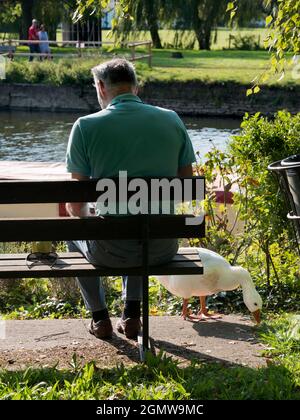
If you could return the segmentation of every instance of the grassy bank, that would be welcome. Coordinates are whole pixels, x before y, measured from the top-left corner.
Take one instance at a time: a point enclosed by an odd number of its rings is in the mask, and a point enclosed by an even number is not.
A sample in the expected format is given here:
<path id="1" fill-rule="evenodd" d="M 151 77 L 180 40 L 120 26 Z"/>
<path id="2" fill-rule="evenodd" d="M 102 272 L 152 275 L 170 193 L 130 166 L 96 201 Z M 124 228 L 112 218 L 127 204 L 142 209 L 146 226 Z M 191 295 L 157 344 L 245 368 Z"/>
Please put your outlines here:
<path id="1" fill-rule="evenodd" d="M 269 54 L 265 51 L 208 51 L 182 50 L 183 58 L 171 58 L 173 50 L 166 49 L 164 50 L 153 50 L 153 65 L 150 69 L 145 62 L 140 61 L 136 62 L 138 76 L 141 83 L 149 81 L 161 81 L 165 82 L 176 81 L 203 81 L 208 83 L 221 82 L 235 82 L 249 86 L 254 78 L 264 72 L 269 63 Z M 17 59 L 12 62 L 7 62 L 6 71 L 6 78 L 2 83 L 8 82 L 13 83 L 46 83 L 56 85 L 86 85 L 92 83 L 90 70 L 93 66 L 114 56 L 121 56 L 130 57 L 128 50 L 122 49 L 106 50 L 101 54 L 79 58 L 56 58 L 52 61 L 28 63 L 27 58 Z M 278 82 L 276 78 L 269 79 L 266 84 L 278 84 L 278 86 L 285 86 L 299 84 L 299 79 L 293 78 L 292 67 L 286 73 L 285 78 Z M 58 47 L 52 52 L 60 52 L 65 50 Z M 26 47 L 22 48 L 27 51 Z"/>
<path id="2" fill-rule="evenodd" d="M 133 366 L 127 368 L 122 365 L 111 369 L 98 369 L 95 362 L 81 366 L 75 355 L 70 362 L 70 370 L 59 370 L 55 367 L 38 369 L 30 368 L 25 371 L 0 371 L 0 399 L 121 399 L 151 399 L 155 400 L 218 399 L 225 400 L 232 399 L 247 400 L 245 399 L 291 400 L 300 399 L 300 349 L 299 322 L 295 324 L 296 316 L 289 316 L 278 316 L 265 322 L 258 332 L 259 338 L 266 348 L 264 352 L 268 359 L 267 366 L 258 369 L 235 365 L 225 365 L 213 362 L 209 363 L 193 361 L 189 366 L 182 367 L 172 359 L 161 354 L 155 359 L 150 354 L 146 364 Z"/>

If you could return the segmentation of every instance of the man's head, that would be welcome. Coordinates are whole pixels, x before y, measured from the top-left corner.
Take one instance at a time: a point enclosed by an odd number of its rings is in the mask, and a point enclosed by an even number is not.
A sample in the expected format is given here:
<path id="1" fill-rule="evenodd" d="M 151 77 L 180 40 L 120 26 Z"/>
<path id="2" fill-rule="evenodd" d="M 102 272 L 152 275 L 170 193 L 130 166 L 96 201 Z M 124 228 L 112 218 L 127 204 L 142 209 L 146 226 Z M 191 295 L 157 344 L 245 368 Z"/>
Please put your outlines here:
<path id="1" fill-rule="evenodd" d="M 32 25 L 35 29 L 36 28 L 38 23 L 36 19 L 33 19 L 32 21 Z"/>
<path id="2" fill-rule="evenodd" d="M 92 75 L 93 73 L 99 103 L 102 108 L 106 108 L 113 98 L 121 94 L 130 93 L 137 94 L 137 80 L 134 67 L 130 62 L 125 59 L 119 59 L 114 59 L 92 68 Z"/>

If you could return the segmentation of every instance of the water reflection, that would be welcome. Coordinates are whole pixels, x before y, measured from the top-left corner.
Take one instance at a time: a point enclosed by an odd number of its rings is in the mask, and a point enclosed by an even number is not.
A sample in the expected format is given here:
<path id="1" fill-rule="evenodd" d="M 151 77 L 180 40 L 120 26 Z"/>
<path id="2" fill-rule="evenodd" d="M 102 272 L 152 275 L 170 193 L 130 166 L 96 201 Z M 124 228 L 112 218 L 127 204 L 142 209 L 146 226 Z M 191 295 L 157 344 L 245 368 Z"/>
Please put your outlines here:
<path id="1" fill-rule="evenodd" d="M 0 111 L 0 159 L 5 160 L 34 161 L 64 161 L 68 138 L 72 125 L 77 118 L 83 115 L 82 113 L 62 113 L 40 112 Z M 210 150 L 212 146 L 211 139 L 215 145 L 224 151 L 230 135 L 237 132 L 241 121 L 237 119 L 207 118 L 183 118 L 194 146 L 195 151 L 199 151 L 202 156 Z"/>

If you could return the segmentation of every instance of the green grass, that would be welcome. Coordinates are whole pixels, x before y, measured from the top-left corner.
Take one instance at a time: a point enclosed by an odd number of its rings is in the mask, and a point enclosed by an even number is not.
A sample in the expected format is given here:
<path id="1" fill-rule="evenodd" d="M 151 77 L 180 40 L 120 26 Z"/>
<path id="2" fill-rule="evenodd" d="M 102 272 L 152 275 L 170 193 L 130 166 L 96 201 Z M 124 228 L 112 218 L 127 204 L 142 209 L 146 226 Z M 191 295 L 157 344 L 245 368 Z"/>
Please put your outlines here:
<path id="1" fill-rule="evenodd" d="M 81 366 L 75 354 L 70 362 L 70 369 L 59 370 L 55 367 L 39 369 L 30 368 L 25 371 L 0 371 L 0 399 L 34 399 L 132 399 L 174 400 L 189 399 L 217 399 L 226 400 L 237 399 L 242 400 L 251 399 L 274 400 L 300 400 L 300 355 L 299 318 L 292 315 L 281 315 L 264 323 L 258 331 L 260 339 L 267 347 L 265 351 L 269 361 L 267 367 L 255 368 L 212 362 L 207 363 L 194 361 L 188 366 L 182 367 L 175 361 L 162 353 L 158 357 L 148 356 L 147 363 L 128 367 L 122 365 L 108 369 L 98 369 L 95 362 Z"/>
<path id="2" fill-rule="evenodd" d="M 209 83 L 220 82 L 234 82 L 249 85 L 254 78 L 264 72 L 269 63 L 269 54 L 265 51 L 206 51 L 182 50 L 184 58 L 180 59 L 171 58 L 172 50 L 153 50 L 153 67 L 149 68 L 145 62 L 136 62 L 137 73 L 141 82 L 154 81 L 166 82 L 177 81 L 183 82 L 192 81 L 200 81 Z M 92 82 L 90 70 L 92 66 L 111 58 L 113 54 L 130 58 L 129 51 L 125 49 L 115 49 L 110 51 L 106 49 L 101 56 L 96 55 L 79 58 L 56 58 L 51 62 L 38 62 L 28 63 L 27 58 L 19 58 L 7 64 L 6 82 L 48 83 L 56 85 L 66 84 L 79 85 L 85 85 Z M 299 84 L 299 80 L 293 79 L 291 73 L 291 69 L 287 69 L 285 78 L 278 83 L 275 78 L 271 79 L 266 83 L 271 84 L 276 83 L 280 86 Z M 58 47 L 56 51 L 67 50 Z"/>
<path id="3" fill-rule="evenodd" d="M 199 80 L 209 82 L 225 82 L 230 81 L 249 85 L 254 78 L 262 73 L 268 68 L 269 60 L 269 54 L 265 51 L 206 51 L 182 50 L 183 59 L 177 59 L 171 58 L 171 54 L 172 50 L 155 50 L 153 56 L 153 69 L 150 70 L 144 65 L 142 76 L 149 80 L 174 81 L 184 81 Z M 283 85 L 296 82 L 291 75 L 291 71 L 289 68 L 285 78 L 278 85 Z M 268 80 L 268 84 L 272 84 L 276 83 L 276 77 Z"/>
<path id="4" fill-rule="evenodd" d="M 267 51 L 222 50 L 229 47 L 228 41 L 229 35 L 254 36 L 256 41 L 260 40 L 261 47 L 266 33 L 266 29 L 258 28 L 244 28 L 232 30 L 225 28 L 218 28 L 217 41 L 212 43 L 212 51 L 200 51 L 196 49 L 191 49 L 193 36 L 193 31 L 184 31 L 181 41 L 177 43 L 179 51 L 183 53 L 184 59 L 171 58 L 171 54 L 174 50 L 174 44 L 175 30 L 161 29 L 160 33 L 163 45 L 169 47 L 162 50 L 153 49 L 153 68 L 149 68 L 145 59 L 136 63 L 138 74 L 141 82 L 154 81 L 160 81 L 164 82 L 173 81 L 185 82 L 194 80 L 208 82 L 234 82 L 246 85 L 251 85 L 251 81 L 257 76 L 262 74 L 269 65 L 269 55 Z M 68 54 L 77 54 L 78 49 L 70 47 L 50 47 L 53 53 L 65 54 L 66 57 L 55 57 L 52 63 L 39 63 L 32 69 L 27 66 L 28 57 L 16 57 L 15 61 L 24 65 L 24 70 L 17 69 L 12 65 L 8 65 L 7 72 L 7 80 L 33 83 L 70 84 L 84 84 L 90 77 L 90 67 L 102 61 L 109 59 L 114 55 L 123 56 L 130 59 L 130 49 L 114 48 L 106 45 L 101 49 L 86 49 L 83 58 L 72 57 L 66 58 Z M 285 77 L 277 83 L 278 76 L 268 80 L 266 84 L 277 84 L 283 86 L 293 84 L 299 84 L 299 80 L 292 78 L 291 68 L 287 68 Z M 128 41 L 137 40 L 151 40 L 149 32 L 145 31 L 132 34 L 128 37 Z M 103 41 L 114 41 L 109 31 L 103 30 Z M 17 51 L 28 52 L 28 46 L 18 47 Z M 57 33 L 58 42 L 63 38 L 60 29 Z M 137 52 L 142 53 L 148 52 L 140 47 Z"/>

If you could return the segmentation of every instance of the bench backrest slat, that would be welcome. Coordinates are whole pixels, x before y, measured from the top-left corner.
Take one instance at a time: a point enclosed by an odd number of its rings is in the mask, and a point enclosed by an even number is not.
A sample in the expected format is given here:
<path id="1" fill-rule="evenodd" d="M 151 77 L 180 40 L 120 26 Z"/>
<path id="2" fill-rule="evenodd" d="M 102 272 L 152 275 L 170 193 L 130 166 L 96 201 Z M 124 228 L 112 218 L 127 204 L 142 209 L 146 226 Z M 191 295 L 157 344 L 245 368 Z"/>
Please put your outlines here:
<path id="1" fill-rule="evenodd" d="M 0 219 L 0 241 L 4 242 L 25 241 L 61 240 L 82 239 L 142 239 L 145 216 L 139 214 L 138 216 L 120 217 L 80 218 L 27 219 Z M 149 229 L 149 238 L 153 239 L 172 238 L 188 238 L 205 237 L 205 232 L 204 222 L 197 226 L 190 226 L 185 224 L 186 216 L 176 215 L 177 216 L 161 215 L 148 215 Z"/>
<path id="2" fill-rule="evenodd" d="M 35 203 L 49 203 L 72 202 L 96 202 L 100 194 L 96 189 L 98 179 L 92 179 L 94 180 L 80 181 L 73 180 L 57 181 L 0 181 L 0 204 Z M 174 180 L 180 180 L 184 191 L 184 184 L 185 180 L 192 180 L 192 195 L 191 199 L 196 199 L 196 194 L 201 184 L 204 189 L 204 177 L 167 178 L 161 178 L 139 177 L 147 182 L 149 195 L 151 191 L 150 184 L 153 179 L 161 180 L 165 179 Z M 117 191 L 119 186 L 119 178 L 110 178 L 115 183 Z M 137 191 L 128 192 L 128 199 Z M 128 182 L 131 180 L 137 178 L 128 178 Z M 172 199 L 173 189 L 171 189 L 171 197 Z"/>
<path id="3" fill-rule="evenodd" d="M 204 223 L 196 225 L 190 225 L 186 223 L 187 217 L 194 217 L 189 215 L 138 215 L 136 216 L 114 216 L 79 218 L 52 218 L 0 219 L 0 241 L 5 242 L 20 241 L 90 239 L 141 239 L 145 237 L 145 221 L 149 228 L 149 238 L 195 238 L 204 236 Z M 96 202 L 102 191 L 97 191 L 96 187 L 98 179 L 83 181 L 70 180 L 62 181 L 0 181 L 0 204 L 79 202 Z M 199 198 L 199 191 L 205 192 L 204 177 L 188 177 L 186 178 L 166 178 L 170 180 L 178 179 L 181 183 L 182 193 L 189 191 L 189 201 Z M 144 178 L 138 178 L 146 181 L 148 189 L 148 200 L 151 201 L 151 191 L 150 184 L 154 178 Z M 114 181 L 117 192 L 119 186 L 119 178 L 110 178 Z M 170 188 L 170 200 L 174 199 L 174 189 Z M 136 190 L 127 192 L 127 201 Z M 116 202 L 120 198 L 117 193 Z M 163 178 L 155 178 L 157 181 Z"/>

